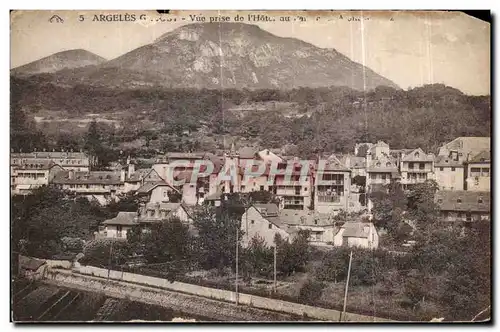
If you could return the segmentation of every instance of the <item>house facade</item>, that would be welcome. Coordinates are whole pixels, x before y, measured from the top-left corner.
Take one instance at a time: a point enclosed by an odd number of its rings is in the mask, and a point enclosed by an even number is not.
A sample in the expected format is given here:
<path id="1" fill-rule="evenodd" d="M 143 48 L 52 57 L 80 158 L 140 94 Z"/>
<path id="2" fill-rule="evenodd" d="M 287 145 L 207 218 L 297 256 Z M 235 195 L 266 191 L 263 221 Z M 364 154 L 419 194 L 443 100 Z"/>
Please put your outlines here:
<path id="1" fill-rule="evenodd" d="M 370 222 L 347 222 L 342 225 L 337 233 L 334 238 L 334 245 L 338 247 L 342 246 L 351 247 L 358 247 L 368 249 L 374 249 L 378 248 L 379 242 L 379 236 L 377 231 L 374 225 Z"/>
<path id="2" fill-rule="evenodd" d="M 464 164 L 459 159 L 457 154 L 456 157 L 445 156 L 439 155 L 436 159 L 434 167 L 435 175 L 435 179 L 438 185 L 440 190 L 457 190 L 459 191 L 464 190 Z"/>
<path id="3" fill-rule="evenodd" d="M 251 206 L 243 213 L 241 221 L 241 228 L 244 233 L 242 240 L 242 246 L 246 247 L 250 244 L 253 237 L 258 236 L 264 239 L 266 245 L 270 247 L 275 245 L 274 240 L 277 233 L 284 239 L 290 238 L 290 234 L 285 224 L 282 223 L 279 217 L 279 210 L 277 205 L 273 204 L 255 204 Z"/>
<path id="4" fill-rule="evenodd" d="M 316 169 L 314 181 L 314 209 L 316 212 L 326 214 L 331 213 L 335 214 L 342 210 L 348 212 L 349 210 L 349 204 L 351 184 L 351 171 L 343 165 L 336 157 L 332 155 L 326 160 L 320 160 L 318 166 Z"/>
<path id="5" fill-rule="evenodd" d="M 50 184 L 57 175 L 59 173 L 64 172 L 64 169 L 50 160 L 26 159 L 26 162 L 15 167 L 11 166 L 11 195 L 26 195 L 32 193 L 33 190 Z"/>
<path id="6" fill-rule="evenodd" d="M 20 166 L 27 163 L 29 159 L 33 163 L 51 162 L 60 166 L 66 170 L 70 170 L 86 172 L 90 171 L 92 167 L 96 165 L 97 159 L 83 152 L 63 151 L 54 151 L 34 151 L 26 153 L 20 152 L 11 152 L 10 158 L 12 166 Z"/>
<path id="7" fill-rule="evenodd" d="M 434 162 L 435 156 L 432 154 L 426 154 L 422 149 L 418 148 L 409 153 L 401 155 L 400 165 L 401 183 L 403 186 L 403 188 L 408 188 L 415 184 L 419 184 L 424 183 L 428 180 L 434 180 Z"/>
<path id="8" fill-rule="evenodd" d="M 469 191 L 490 191 L 491 181 L 491 162 L 490 151 L 482 151 L 465 162 L 464 169 L 465 167 L 465 189 Z"/>
<path id="9" fill-rule="evenodd" d="M 85 197 L 90 200 L 95 199 L 102 205 L 107 205 L 112 201 L 116 200 L 118 195 L 121 194 L 124 188 L 124 182 L 122 181 L 120 172 L 104 171 L 76 172 L 71 170 L 57 173 L 52 182 L 54 186 L 62 190 L 66 190 Z"/>
<path id="10" fill-rule="evenodd" d="M 192 219 L 186 207 L 179 203 L 148 203 L 140 206 L 139 210 L 136 212 L 119 212 L 116 217 L 107 220 L 103 222 L 105 228 L 100 235 L 107 238 L 123 239 L 127 239 L 127 232 L 135 226 L 139 225 L 146 231 L 151 224 L 172 218 L 177 218 L 191 230 L 195 227 L 192 224 Z"/>

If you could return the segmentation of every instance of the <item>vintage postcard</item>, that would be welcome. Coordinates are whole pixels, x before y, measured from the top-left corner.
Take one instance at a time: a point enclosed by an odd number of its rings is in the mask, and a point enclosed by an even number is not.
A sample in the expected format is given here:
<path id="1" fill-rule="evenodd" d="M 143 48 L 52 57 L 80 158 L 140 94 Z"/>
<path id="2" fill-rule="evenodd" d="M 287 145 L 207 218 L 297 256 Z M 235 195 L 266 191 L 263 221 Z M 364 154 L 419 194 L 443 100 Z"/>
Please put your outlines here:
<path id="1" fill-rule="evenodd" d="M 13 10 L 10 15 L 11 37 L 10 90 L 11 322 L 323 322 L 328 323 L 491 322 L 491 181 L 490 12 L 430 11 L 38 11 Z"/>

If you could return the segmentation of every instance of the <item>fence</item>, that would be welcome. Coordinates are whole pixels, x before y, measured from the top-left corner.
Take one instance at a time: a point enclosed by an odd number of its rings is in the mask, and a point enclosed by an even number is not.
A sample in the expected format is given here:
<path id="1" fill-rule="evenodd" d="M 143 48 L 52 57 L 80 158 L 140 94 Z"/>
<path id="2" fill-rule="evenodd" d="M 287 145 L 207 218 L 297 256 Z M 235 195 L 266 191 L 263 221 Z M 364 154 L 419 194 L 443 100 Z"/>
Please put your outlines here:
<path id="1" fill-rule="evenodd" d="M 82 274 L 145 285 L 199 296 L 227 302 L 235 302 L 236 298 L 236 293 L 231 291 L 211 288 L 179 282 L 170 282 L 165 279 L 131 273 L 100 268 L 89 266 L 81 266 L 73 268 L 73 271 Z M 238 303 L 257 308 L 303 316 L 320 320 L 333 321 L 339 321 L 340 311 L 316 307 L 274 299 L 242 293 L 238 294 Z M 346 313 L 343 317 L 343 321 L 376 321 L 381 322 L 390 320 L 381 318 L 355 314 L 351 313 Z"/>

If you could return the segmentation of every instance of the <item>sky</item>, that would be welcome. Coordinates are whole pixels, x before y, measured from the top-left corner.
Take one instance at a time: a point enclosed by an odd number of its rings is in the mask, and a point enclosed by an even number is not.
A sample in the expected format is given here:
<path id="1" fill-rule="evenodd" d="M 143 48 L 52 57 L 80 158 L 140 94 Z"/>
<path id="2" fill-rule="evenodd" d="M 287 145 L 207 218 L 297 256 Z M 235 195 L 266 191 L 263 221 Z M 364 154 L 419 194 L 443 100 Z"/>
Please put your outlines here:
<path id="1" fill-rule="evenodd" d="M 19 11 L 11 14 L 11 69 L 63 50 L 84 49 L 108 59 L 112 59 L 141 46 L 151 43 L 161 35 L 182 25 L 192 23 L 189 16 L 206 17 L 228 16 L 231 20 L 238 14 L 246 19 L 248 14 L 266 14 L 275 18 L 276 22 L 242 22 L 256 24 L 276 36 L 297 38 L 322 48 L 333 48 L 394 82 L 404 89 L 435 83 L 442 83 L 456 88 L 468 94 L 477 95 L 490 94 L 490 24 L 458 12 L 392 12 L 388 11 L 340 12 L 325 11 L 291 12 L 276 11 L 272 12 L 240 12 L 194 11 L 173 12 L 163 17 L 177 18 L 177 22 L 156 22 L 157 12 L 139 11 Z M 109 22 L 93 21 L 94 14 L 121 14 L 123 20 L 126 13 L 136 15 L 136 22 Z M 50 23 L 48 18 L 57 13 L 64 23 Z M 291 16 L 290 22 L 280 22 L 279 17 Z M 141 14 L 147 15 L 147 20 L 139 20 Z M 79 14 L 84 16 L 83 22 L 79 20 Z M 299 20 L 301 15 L 306 21 Z"/>

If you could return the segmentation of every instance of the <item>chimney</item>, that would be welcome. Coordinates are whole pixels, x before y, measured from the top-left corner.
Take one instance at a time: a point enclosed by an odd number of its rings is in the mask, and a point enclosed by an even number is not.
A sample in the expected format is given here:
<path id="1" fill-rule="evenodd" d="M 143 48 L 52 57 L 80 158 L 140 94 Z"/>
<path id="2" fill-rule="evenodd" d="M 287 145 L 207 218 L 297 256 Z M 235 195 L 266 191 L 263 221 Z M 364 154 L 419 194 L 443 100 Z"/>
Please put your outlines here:
<path id="1" fill-rule="evenodd" d="M 160 205 L 161 204 L 157 203 L 155 205 L 155 216 L 156 218 L 160 218 Z"/>
<path id="2" fill-rule="evenodd" d="M 127 174 L 129 178 L 135 173 L 135 164 L 133 163 L 128 163 L 128 172 Z"/>
<path id="3" fill-rule="evenodd" d="M 71 180 L 75 179 L 74 178 L 74 170 L 69 170 L 68 174 L 68 178 Z"/>
<path id="4" fill-rule="evenodd" d="M 139 205 L 139 209 L 141 216 L 144 216 L 142 217 L 146 216 L 146 208 L 144 203 L 140 203 Z"/>
<path id="5" fill-rule="evenodd" d="M 126 178 L 126 173 L 125 169 L 122 169 L 120 172 L 120 182 L 123 182 L 121 183 L 125 182 Z"/>

